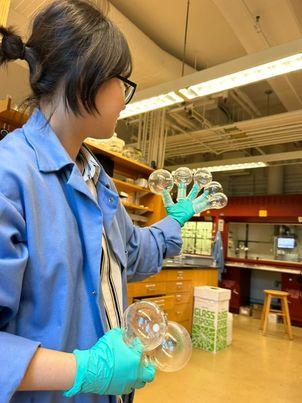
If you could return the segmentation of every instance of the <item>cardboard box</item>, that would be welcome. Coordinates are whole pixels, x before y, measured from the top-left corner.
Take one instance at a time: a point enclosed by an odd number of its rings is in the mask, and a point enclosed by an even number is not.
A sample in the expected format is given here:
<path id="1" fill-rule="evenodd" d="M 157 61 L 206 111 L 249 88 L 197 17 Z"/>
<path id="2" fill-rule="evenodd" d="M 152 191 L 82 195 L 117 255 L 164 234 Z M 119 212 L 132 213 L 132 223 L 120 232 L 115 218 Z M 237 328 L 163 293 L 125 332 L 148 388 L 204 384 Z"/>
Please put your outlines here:
<path id="1" fill-rule="evenodd" d="M 233 323 L 233 314 L 229 312 L 228 311 L 227 320 L 227 346 L 229 346 L 232 342 Z"/>
<path id="2" fill-rule="evenodd" d="M 231 290 L 218 287 L 210 286 L 201 286 L 197 287 L 194 287 L 194 297 L 197 297 L 201 299 L 204 299 L 212 301 L 229 301 L 231 297 Z"/>
<path id="3" fill-rule="evenodd" d="M 239 310 L 239 314 L 245 316 L 251 316 L 251 311 L 252 311 L 250 306 L 241 306 Z"/>
<path id="4" fill-rule="evenodd" d="M 193 347 L 207 351 L 216 352 L 224 349 L 227 345 L 227 338 L 228 316 L 229 302 L 231 295 L 230 290 L 219 288 L 217 287 L 203 286 L 194 288 L 194 307 L 192 331 L 192 339 Z"/>
<path id="5" fill-rule="evenodd" d="M 278 315 L 275 313 L 269 313 L 268 316 L 268 322 L 271 323 L 278 323 Z"/>

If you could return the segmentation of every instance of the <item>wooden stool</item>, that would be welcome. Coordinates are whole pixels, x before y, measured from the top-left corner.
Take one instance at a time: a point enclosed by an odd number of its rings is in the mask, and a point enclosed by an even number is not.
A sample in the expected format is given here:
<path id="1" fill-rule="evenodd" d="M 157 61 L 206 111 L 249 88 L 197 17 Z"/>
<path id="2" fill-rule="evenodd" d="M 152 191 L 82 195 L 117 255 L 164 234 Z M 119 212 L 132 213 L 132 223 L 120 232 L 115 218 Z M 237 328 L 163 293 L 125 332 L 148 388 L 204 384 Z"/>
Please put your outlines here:
<path id="1" fill-rule="evenodd" d="M 264 336 L 266 333 L 268 321 L 268 315 L 270 312 L 275 313 L 279 316 L 282 316 L 285 328 L 285 331 L 288 335 L 291 340 L 293 339 L 292 332 L 290 316 L 289 312 L 287 296 L 290 295 L 286 292 L 275 290 L 264 290 L 265 295 L 265 299 L 261 317 L 260 331 L 261 329 Z M 276 310 L 270 309 L 271 302 L 272 298 L 276 298 L 281 300 L 281 306 L 282 310 Z"/>

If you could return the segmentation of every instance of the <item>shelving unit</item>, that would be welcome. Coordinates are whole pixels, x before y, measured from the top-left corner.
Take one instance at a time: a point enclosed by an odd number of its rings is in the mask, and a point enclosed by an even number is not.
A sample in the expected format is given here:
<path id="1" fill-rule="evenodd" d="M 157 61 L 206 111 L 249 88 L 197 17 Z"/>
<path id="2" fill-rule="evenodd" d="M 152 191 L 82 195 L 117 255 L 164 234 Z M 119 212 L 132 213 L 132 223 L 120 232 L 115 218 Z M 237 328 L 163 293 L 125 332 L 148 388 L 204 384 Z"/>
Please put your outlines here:
<path id="1" fill-rule="evenodd" d="M 138 203 L 131 203 L 122 200 L 122 204 L 124 205 L 135 224 L 142 226 L 147 226 L 162 219 L 166 215 L 161 197 L 152 193 L 150 190 L 134 184 L 121 180 L 120 177 L 135 179 L 142 178 L 148 179 L 149 176 L 154 170 L 150 167 L 141 163 L 122 156 L 121 154 L 109 151 L 96 144 L 94 141 L 86 140 L 85 143 L 95 155 L 100 155 L 110 160 L 113 164 L 113 181 L 118 191 L 119 192 L 123 191 L 133 196 L 134 200 L 138 200 Z"/>
<path id="2" fill-rule="evenodd" d="M 123 204 L 125 208 L 135 211 L 136 214 L 153 213 L 153 210 L 148 207 L 137 205 L 132 203 L 124 202 L 122 200 L 122 204 Z"/>
<path id="3" fill-rule="evenodd" d="M 97 145 L 93 141 L 86 139 L 85 144 L 90 148 L 92 152 L 96 153 L 100 153 L 104 156 L 109 158 L 114 162 L 115 170 L 118 173 L 130 178 L 137 178 L 138 176 L 147 178 L 154 170 L 148 166 L 138 162 L 122 156 L 121 154 L 109 151 Z"/>
<path id="4" fill-rule="evenodd" d="M 115 184 L 119 189 L 120 190 L 127 192 L 134 192 L 142 194 L 140 195 L 142 196 L 146 194 L 150 194 L 153 193 L 149 190 L 140 186 L 134 184 L 128 183 L 118 179 L 114 178 L 113 177 L 113 181 Z"/>
<path id="5" fill-rule="evenodd" d="M 22 112 L 21 112 L 12 108 L 11 105 L 12 101 L 10 97 L 8 97 L 5 99 L 0 100 L 0 126 L 4 126 L 10 130 L 13 130 L 25 124 L 29 117 L 28 113 Z"/>

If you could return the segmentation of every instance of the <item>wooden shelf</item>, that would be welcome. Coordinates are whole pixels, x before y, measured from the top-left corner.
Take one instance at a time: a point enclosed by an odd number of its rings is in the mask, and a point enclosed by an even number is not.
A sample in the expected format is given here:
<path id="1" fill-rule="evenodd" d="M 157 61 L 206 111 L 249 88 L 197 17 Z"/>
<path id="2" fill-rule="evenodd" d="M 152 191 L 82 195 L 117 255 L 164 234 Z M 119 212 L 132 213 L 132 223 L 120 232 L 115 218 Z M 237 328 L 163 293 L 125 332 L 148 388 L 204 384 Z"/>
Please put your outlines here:
<path id="1" fill-rule="evenodd" d="M 113 181 L 118 189 L 126 192 L 137 192 L 141 193 L 141 195 L 152 193 L 149 189 L 133 184 L 122 181 L 118 179 L 113 178 Z"/>
<path id="2" fill-rule="evenodd" d="M 25 124 L 29 117 L 26 113 L 11 109 L 11 98 L 8 97 L 8 98 L 0 100 L 0 121 L 5 123 L 14 128 L 16 128 L 20 127 L 24 124 Z"/>
<path id="3" fill-rule="evenodd" d="M 144 207 L 137 205 L 132 203 L 124 202 L 121 200 L 122 203 L 126 209 L 133 210 L 137 213 L 135 214 L 152 213 L 153 213 L 153 210 L 149 208 L 144 206 Z"/>
<path id="4" fill-rule="evenodd" d="M 99 146 L 98 146 L 91 141 L 87 139 L 86 138 L 85 143 L 89 148 L 90 148 L 93 153 L 98 154 L 98 153 L 103 155 L 108 158 L 112 159 L 117 166 L 117 168 L 120 167 L 124 168 L 129 171 L 133 171 L 137 173 L 138 174 L 142 174 L 145 176 L 149 176 L 154 170 L 150 167 L 146 165 L 142 164 L 138 162 L 122 156 L 121 154 L 109 151 L 104 149 Z"/>

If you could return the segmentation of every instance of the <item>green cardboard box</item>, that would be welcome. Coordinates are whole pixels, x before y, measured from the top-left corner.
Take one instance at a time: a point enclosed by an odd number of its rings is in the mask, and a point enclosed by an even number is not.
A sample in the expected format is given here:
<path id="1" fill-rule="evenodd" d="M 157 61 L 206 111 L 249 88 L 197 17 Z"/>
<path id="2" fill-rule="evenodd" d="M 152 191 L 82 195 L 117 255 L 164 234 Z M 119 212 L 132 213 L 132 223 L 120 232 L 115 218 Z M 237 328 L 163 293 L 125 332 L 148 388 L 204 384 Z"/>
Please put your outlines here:
<path id="1" fill-rule="evenodd" d="M 216 352 L 224 349 L 227 345 L 227 328 L 228 318 L 229 300 L 231 295 L 229 290 L 216 287 L 203 286 L 194 288 L 194 306 L 192 332 L 192 339 L 193 347 L 199 349 L 212 352 Z"/>

